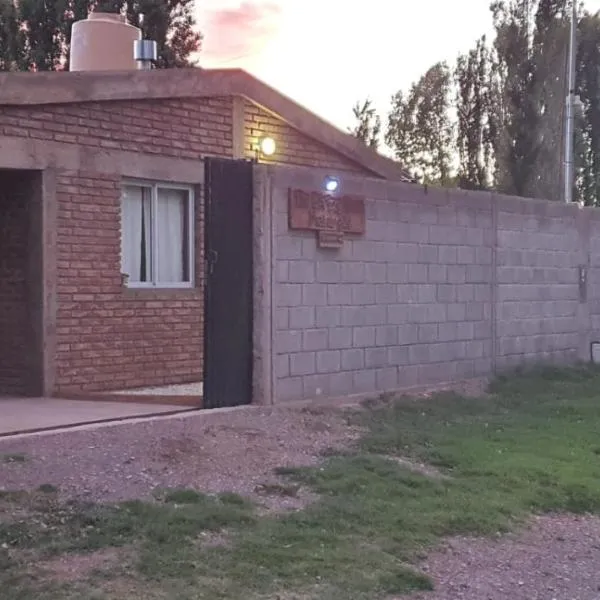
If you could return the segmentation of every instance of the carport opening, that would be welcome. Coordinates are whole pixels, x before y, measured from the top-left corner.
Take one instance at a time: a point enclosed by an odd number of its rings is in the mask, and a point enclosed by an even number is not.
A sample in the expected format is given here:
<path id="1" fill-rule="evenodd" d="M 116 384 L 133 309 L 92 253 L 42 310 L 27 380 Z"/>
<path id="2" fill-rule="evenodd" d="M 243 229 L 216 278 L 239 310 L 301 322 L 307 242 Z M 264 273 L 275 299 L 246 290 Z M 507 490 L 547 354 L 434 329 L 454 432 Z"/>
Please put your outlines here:
<path id="1" fill-rule="evenodd" d="M 43 302 L 42 295 L 42 177 L 40 171 L 18 170 L 0 170 L 0 396 L 42 396 L 43 384 L 42 327 Z"/>

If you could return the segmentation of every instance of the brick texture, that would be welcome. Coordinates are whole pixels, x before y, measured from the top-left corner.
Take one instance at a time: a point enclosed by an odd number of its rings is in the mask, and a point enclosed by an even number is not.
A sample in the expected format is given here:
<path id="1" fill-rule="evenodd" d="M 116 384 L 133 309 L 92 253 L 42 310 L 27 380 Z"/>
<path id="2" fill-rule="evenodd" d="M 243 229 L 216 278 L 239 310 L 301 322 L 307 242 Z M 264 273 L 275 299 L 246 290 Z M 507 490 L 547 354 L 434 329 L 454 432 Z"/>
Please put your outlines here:
<path id="1" fill-rule="evenodd" d="M 232 130 L 232 102 L 230 98 L 203 98 L 194 100 L 130 101 L 87 103 L 63 105 L 50 105 L 38 110 L 27 107 L 0 107 L 0 133 L 6 136 L 15 136 L 102 148 L 107 150 L 115 149 L 184 158 L 199 158 L 206 155 L 231 156 L 233 151 Z"/>
<path id="2" fill-rule="evenodd" d="M 55 394 L 74 393 L 197 381 L 202 377 L 204 304 L 203 299 L 203 206 L 201 189 L 196 197 L 196 289 L 154 291 L 124 289 L 120 276 L 120 180 L 115 174 L 86 171 L 64 171 L 57 164 L 57 269 L 56 362 Z M 33 107 L 0 107 L 0 135 L 50 141 L 106 150 L 118 150 L 185 159 L 200 159 L 206 156 L 233 157 L 233 99 L 217 98 L 79 103 Z M 26 205 L 10 194 L 0 196 L 0 330 L 3 334 L 0 349 L 0 393 L 22 393 L 24 380 L 31 372 L 27 360 L 26 336 L 21 335 L 28 322 L 24 300 L 26 289 Z M 278 147 L 277 162 L 365 173 L 360 167 L 310 139 L 260 109 L 247 104 L 246 134 L 254 137 L 267 132 L 277 137 Z M 319 356 L 319 365 L 326 365 L 327 356 Z M 246 148 L 252 147 L 250 136 L 246 141 Z M 307 318 L 300 312 L 294 319 Z"/>
<path id="3" fill-rule="evenodd" d="M 481 376 L 529 362 L 570 363 L 582 355 L 582 340 L 600 335 L 600 215 L 590 210 L 588 234 L 582 228 L 583 219 L 575 207 L 555 203 L 456 191 L 424 191 L 417 187 L 382 184 L 378 197 L 366 195 L 367 224 L 365 236 L 347 237 L 341 250 L 319 250 L 313 233 L 288 230 L 286 188 L 275 189 L 275 211 L 275 371 L 277 400 L 285 400 L 377 392 Z M 589 259 L 590 269 L 587 301 L 581 297 L 578 268 Z"/>
<path id="4" fill-rule="evenodd" d="M 56 376 L 58 393 L 112 389 L 200 380 L 202 371 L 203 280 L 195 289 L 162 291 L 123 289 L 120 275 L 120 180 L 114 176 L 62 171 L 57 182 L 57 193 L 59 206 L 57 240 L 58 295 Z M 196 198 L 196 272 L 201 273 L 203 239 L 201 198 Z"/>
<path id="5" fill-rule="evenodd" d="M 255 158 L 260 138 L 268 135 L 275 140 L 277 147 L 276 154 L 272 158 L 261 156 L 261 162 L 265 163 L 282 164 L 331 169 L 335 171 L 343 171 L 374 176 L 369 171 L 320 143 L 310 138 L 288 125 L 280 119 L 249 101 L 245 101 L 245 150 L 247 158 Z"/>
<path id="6" fill-rule="evenodd" d="M 22 394 L 26 392 L 29 379 L 33 376 L 29 372 L 28 357 L 31 353 L 28 304 L 29 300 L 28 272 L 30 257 L 28 239 L 30 222 L 27 189 L 23 180 L 23 175 L 17 176 L 0 171 L 0 391 L 9 394 Z"/>

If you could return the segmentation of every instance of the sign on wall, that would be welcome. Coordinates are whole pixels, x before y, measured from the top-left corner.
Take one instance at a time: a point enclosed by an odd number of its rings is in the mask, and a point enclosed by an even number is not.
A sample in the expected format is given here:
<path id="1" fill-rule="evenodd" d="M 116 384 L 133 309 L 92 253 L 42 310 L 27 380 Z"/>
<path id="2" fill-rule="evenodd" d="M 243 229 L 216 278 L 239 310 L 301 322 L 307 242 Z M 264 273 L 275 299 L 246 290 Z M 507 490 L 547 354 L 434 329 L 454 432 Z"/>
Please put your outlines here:
<path id="1" fill-rule="evenodd" d="M 340 248 L 344 241 L 344 234 L 365 234 L 365 203 L 364 198 L 355 196 L 335 196 L 321 192 L 308 192 L 303 190 L 289 188 L 289 228 L 293 230 L 311 230 L 316 232 L 319 248 Z"/>

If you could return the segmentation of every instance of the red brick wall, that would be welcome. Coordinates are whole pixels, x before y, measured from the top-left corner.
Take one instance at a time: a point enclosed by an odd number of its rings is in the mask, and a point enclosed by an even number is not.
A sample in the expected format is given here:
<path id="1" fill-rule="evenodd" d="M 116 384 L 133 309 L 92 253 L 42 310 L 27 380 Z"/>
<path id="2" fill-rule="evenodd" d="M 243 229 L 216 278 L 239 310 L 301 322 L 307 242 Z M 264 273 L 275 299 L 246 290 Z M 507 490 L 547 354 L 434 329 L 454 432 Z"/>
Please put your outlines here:
<path id="1" fill-rule="evenodd" d="M 196 198 L 196 289 L 155 291 L 125 289 L 120 282 L 120 179 L 113 174 L 61 171 L 57 180 L 58 224 L 57 234 L 58 300 L 56 327 L 56 393 L 73 393 L 196 381 L 201 378 L 203 355 L 203 207 L 200 193 Z M 185 158 L 199 158 L 206 155 L 233 156 L 232 98 L 205 99 L 110 102 L 47 106 L 39 109 L 28 107 L 0 107 L 0 135 L 26 137 L 57 142 Z M 307 166 L 314 166 L 365 173 L 363 169 L 249 103 L 246 115 L 247 151 L 262 133 L 273 135 L 278 143 L 277 162 Z M 2 298 L 19 296 L 22 282 L 13 269 L 11 277 L 19 282 L 3 292 L 0 281 L 0 313 L 11 314 L 9 310 L 3 312 Z"/>
<path id="2" fill-rule="evenodd" d="M 121 285 L 120 246 L 120 179 L 116 176 L 63 171 L 57 179 L 58 215 L 57 241 L 58 295 L 56 377 L 58 393 L 139 387 L 200 380 L 202 371 L 203 287 L 201 280 L 195 289 L 154 291 L 126 289 Z M 196 195 L 196 274 L 200 273 L 202 262 L 202 200 Z"/>
<path id="3" fill-rule="evenodd" d="M 29 107 L 0 107 L 0 133 L 6 136 L 28 137 L 109 149 L 116 149 L 185 158 L 198 158 L 205 155 L 232 156 L 232 98 L 201 98 L 180 100 L 119 101 L 62 105 L 49 105 L 38 109 Z"/>
<path id="4" fill-rule="evenodd" d="M 266 157 L 261 157 L 261 162 L 271 162 L 275 164 L 283 164 L 322 168 L 327 168 L 338 171 L 347 171 L 364 175 L 373 175 L 370 171 L 288 125 L 280 119 L 249 101 L 245 101 L 245 150 L 247 158 L 255 158 L 258 142 L 262 136 L 268 135 L 276 141 L 277 147 L 276 154 L 270 159 Z"/>
<path id="5" fill-rule="evenodd" d="M 28 264 L 29 198 L 23 192 L 23 182 L 19 182 L 19 175 L 0 171 L 0 394 L 25 394 L 29 377 L 27 357 L 31 349 L 28 345 L 31 337 L 28 327 L 28 288 L 27 284 Z"/>

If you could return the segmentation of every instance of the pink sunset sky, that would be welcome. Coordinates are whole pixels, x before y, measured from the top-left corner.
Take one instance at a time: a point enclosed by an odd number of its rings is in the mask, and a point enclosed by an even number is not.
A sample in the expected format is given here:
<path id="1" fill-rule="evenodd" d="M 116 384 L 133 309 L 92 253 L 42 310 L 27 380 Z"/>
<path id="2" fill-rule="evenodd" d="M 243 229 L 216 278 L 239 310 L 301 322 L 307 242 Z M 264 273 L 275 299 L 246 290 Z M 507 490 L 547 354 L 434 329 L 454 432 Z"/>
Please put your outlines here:
<path id="1" fill-rule="evenodd" d="M 344 130 L 352 123 L 351 106 L 358 100 L 370 96 L 381 113 L 387 113 L 390 96 L 399 89 L 405 89 L 431 65 L 440 60 L 454 61 L 459 52 L 467 51 L 481 34 L 491 32 L 492 20 L 488 0 L 373 0 L 355 3 L 341 0 L 197 0 L 199 25 L 205 37 L 199 64 L 204 67 L 237 67 L 245 69 Z M 600 0 L 585 0 L 586 7 L 592 11 L 600 10 Z"/>

